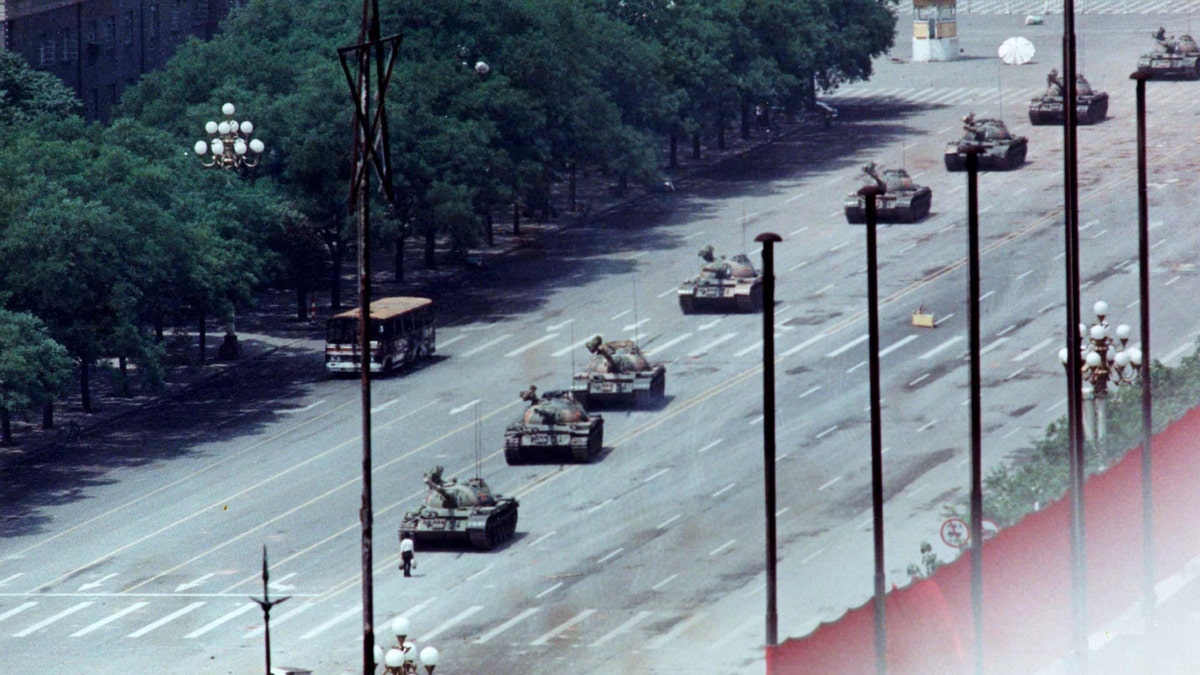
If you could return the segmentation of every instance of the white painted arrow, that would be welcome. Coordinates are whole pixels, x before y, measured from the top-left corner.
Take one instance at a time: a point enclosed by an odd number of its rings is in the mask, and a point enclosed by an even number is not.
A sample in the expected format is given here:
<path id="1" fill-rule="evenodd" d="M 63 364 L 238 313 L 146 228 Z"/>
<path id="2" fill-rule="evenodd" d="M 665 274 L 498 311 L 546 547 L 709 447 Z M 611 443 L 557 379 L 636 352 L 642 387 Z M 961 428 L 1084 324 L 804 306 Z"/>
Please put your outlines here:
<path id="1" fill-rule="evenodd" d="M 100 586 L 107 580 L 117 576 L 117 573 L 111 573 L 96 581 L 83 584 L 79 587 L 79 591 L 91 590 Z"/>
<path id="2" fill-rule="evenodd" d="M 280 578 L 278 581 L 268 583 L 268 588 L 279 591 L 287 591 L 294 590 L 296 586 L 283 583 L 288 579 L 296 575 L 298 573 L 290 573 Z"/>
<path id="3" fill-rule="evenodd" d="M 179 585 L 175 588 L 175 592 L 180 592 L 194 588 L 195 588 L 201 585 L 207 580 L 215 575 L 215 573 L 209 573 L 193 581 L 184 583 Z"/>

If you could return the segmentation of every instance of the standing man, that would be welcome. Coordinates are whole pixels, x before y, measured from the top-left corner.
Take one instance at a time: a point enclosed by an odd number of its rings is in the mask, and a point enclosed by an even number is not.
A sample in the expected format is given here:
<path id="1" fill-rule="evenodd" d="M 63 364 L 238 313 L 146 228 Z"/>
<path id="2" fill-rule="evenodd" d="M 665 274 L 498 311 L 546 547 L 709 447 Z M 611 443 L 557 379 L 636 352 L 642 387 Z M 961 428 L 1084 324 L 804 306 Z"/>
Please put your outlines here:
<path id="1" fill-rule="evenodd" d="M 406 532 L 403 536 L 400 543 L 400 548 L 402 560 L 400 567 L 403 571 L 405 577 L 411 577 L 411 570 L 413 565 L 414 555 L 414 545 L 411 533 Z"/>

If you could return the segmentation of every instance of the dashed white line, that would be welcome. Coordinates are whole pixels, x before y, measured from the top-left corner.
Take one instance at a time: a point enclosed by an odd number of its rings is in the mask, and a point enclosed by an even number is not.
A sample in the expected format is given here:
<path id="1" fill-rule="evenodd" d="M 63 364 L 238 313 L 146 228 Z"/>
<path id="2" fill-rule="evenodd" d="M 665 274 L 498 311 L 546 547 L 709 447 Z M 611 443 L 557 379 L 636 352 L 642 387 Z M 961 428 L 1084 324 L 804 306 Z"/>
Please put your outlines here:
<path id="1" fill-rule="evenodd" d="M 817 491 L 823 491 L 828 488 L 840 481 L 843 477 L 839 476 L 828 481 L 824 484 L 819 487 Z"/>
<path id="2" fill-rule="evenodd" d="M 557 533 L 554 530 L 543 535 L 530 543 L 529 545 L 533 546 L 538 544 L 552 536 L 553 536 Z"/>
<path id="3" fill-rule="evenodd" d="M 879 357 L 882 357 L 902 347 L 912 341 L 917 339 L 917 335 L 910 335 L 879 352 Z"/>
<path id="4" fill-rule="evenodd" d="M 36 602 L 26 602 L 0 615 L 0 622 L 12 616 L 14 616 L 35 606 L 39 603 Z"/>
<path id="5" fill-rule="evenodd" d="M 304 634 L 300 636 L 300 640 L 307 640 L 312 638 L 331 627 L 348 619 L 353 616 L 362 614 L 361 604 L 349 609 L 321 624 Z"/>
<path id="6" fill-rule="evenodd" d="M 869 334 L 865 334 L 839 347 L 826 355 L 829 358 L 836 357 L 860 344 L 869 338 Z"/>
<path id="7" fill-rule="evenodd" d="M 703 453 L 712 448 L 718 446 L 724 439 L 718 439 L 711 442 L 697 451 L 697 454 Z"/>
<path id="8" fill-rule="evenodd" d="M 504 334 L 472 349 L 462 354 L 460 358 L 466 358 L 474 355 L 512 337 L 512 334 Z"/>
<path id="9" fill-rule="evenodd" d="M 545 644 L 550 640 L 560 635 L 586 619 L 597 611 L 593 609 L 586 609 L 560 625 L 531 642 L 529 646 L 539 646 Z"/>
<path id="10" fill-rule="evenodd" d="M 1054 342 L 1056 341 L 1051 338 L 1047 338 L 1025 350 L 1025 351 L 1010 359 L 1015 362 L 1022 361 L 1037 353 Z"/>
<path id="11" fill-rule="evenodd" d="M 729 484 L 713 493 L 712 493 L 711 497 L 715 498 L 727 491 L 733 488 L 737 483 L 729 483 Z"/>
<path id="12" fill-rule="evenodd" d="M 805 563 L 809 562 L 824 552 L 825 548 L 821 548 L 805 557 L 801 562 Z"/>
<path id="13" fill-rule="evenodd" d="M 534 607 L 527 609 L 493 629 L 485 633 L 475 640 L 474 643 L 479 644 L 483 644 L 541 610 L 540 608 Z"/>
<path id="14" fill-rule="evenodd" d="M 271 620 L 274 624 L 279 625 L 314 607 L 317 603 L 309 601 L 296 606 L 279 617 Z M 246 633 L 243 639 L 254 639 L 264 634 L 265 630 L 265 625 L 256 628 Z"/>
<path id="15" fill-rule="evenodd" d="M 690 627 L 708 618 L 706 613 L 698 613 L 678 623 L 669 631 L 650 640 L 644 644 L 644 649 L 655 650 L 661 648 Z"/>
<path id="16" fill-rule="evenodd" d="M 615 557 L 624 551 L 623 547 L 616 549 L 597 560 L 597 564 L 602 564 Z"/>
<path id="17" fill-rule="evenodd" d="M 609 498 L 597 505 L 588 510 L 587 513 L 593 513 L 598 510 L 606 506 L 614 501 L 612 498 Z"/>
<path id="18" fill-rule="evenodd" d="M 449 339 L 438 342 L 437 346 L 439 350 L 443 349 L 464 339 L 468 336 L 461 334 Z"/>
<path id="19" fill-rule="evenodd" d="M 798 352 L 812 345 L 824 337 L 824 333 L 820 333 L 805 341 L 785 351 L 780 354 L 781 357 L 786 357 Z"/>
<path id="20" fill-rule="evenodd" d="M 661 476 L 670 471 L 668 467 L 657 472 L 646 478 L 645 478 L 643 482 L 647 483 L 655 479 L 660 476 Z"/>
<path id="21" fill-rule="evenodd" d="M 822 388 L 818 385 L 812 387 L 801 394 L 800 394 L 798 398 L 804 398 L 816 392 Z"/>
<path id="22" fill-rule="evenodd" d="M 245 604 L 234 610 L 229 612 L 194 631 L 184 636 L 187 639 L 193 639 L 199 637 L 225 623 L 232 620 L 245 613 L 260 606 L 253 602 Z M 126 613 L 131 610 L 127 608 Z M 143 605 L 148 603 L 139 603 Z M 108 617 L 111 619 L 116 617 Z"/>
<path id="23" fill-rule="evenodd" d="M 419 643 L 427 642 L 437 636 L 478 612 L 482 610 L 483 606 L 472 606 L 448 620 L 431 631 L 419 637 L 417 641 Z"/>
<path id="24" fill-rule="evenodd" d="M 676 515 L 659 524 L 656 529 L 663 529 L 665 528 L 675 521 L 681 518 L 681 515 Z"/>
<path id="25" fill-rule="evenodd" d="M 667 577 L 653 586 L 652 585 L 651 590 L 658 590 L 665 586 L 673 580 L 677 578 L 679 574 L 672 574 Z"/>
<path id="26" fill-rule="evenodd" d="M 709 552 L 709 556 L 714 556 L 731 547 L 736 543 L 737 539 L 733 539 L 726 542 Z"/>
<path id="27" fill-rule="evenodd" d="M 481 569 L 465 578 L 465 581 L 469 581 L 484 574 L 490 570 L 495 567 L 495 563 L 494 563 Z"/>
<path id="28" fill-rule="evenodd" d="M 556 333 L 551 333 L 526 344 L 505 354 L 505 357 L 513 357 L 521 354 L 539 345 L 556 338 L 560 334 Z"/>
<path id="29" fill-rule="evenodd" d="M 659 353 L 668 348 L 691 337 L 692 333 L 688 332 L 680 335 L 662 344 L 657 345 L 650 349 L 644 349 L 643 352 L 646 355 L 653 355 Z"/>
<path id="30" fill-rule="evenodd" d="M 451 415 L 456 415 L 470 409 L 480 402 L 480 399 L 475 399 L 462 405 L 451 409 L 448 414 Z"/>
<path id="31" fill-rule="evenodd" d="M 644 610 L 639 612 L 616 628 L 602 636 L 589 646 L 595 647 L 600 646 L 619 636 L 628 632 L 637 624 L 654 614 L 650 611 Z"/>
<path id="32" fill-rule="evenodd" d="M 909 388 L 910 387 L 914 386 L 927 379 L 931 376 L 929 373 L 925 373 L 913 380 L 908 383 Z"/>
<path id="33" fill-rule="evenodd" d="M 838 429 L 838 425 L 834 425 L 819 433 L 814 437 L 819 439 L 824 437 L 832 433 Z"/>
<path id="34" fill-rule="evenodd" d="M 558 582 L 535 596 L 535 599 L 539 599 L 546 595 L 547 595 L 560 588 L 564 585 L 564 582 Z"/>
<path id="35" fill-rule="evenodd" d="M 704 347 L 688 354 L 689 357 L 696 357 L 705 354 L 721 344 L 737 337 L 737 333 L 728 333 L 714 340 Z"/>
<path id="36" fill-rule="evenodd" d="M 931 420 L 931 421 L 922 426 L 917 429 L 918 432 L 922 432 L 927 430 L 931 428 L 936 424 L 938 420 Z"/>

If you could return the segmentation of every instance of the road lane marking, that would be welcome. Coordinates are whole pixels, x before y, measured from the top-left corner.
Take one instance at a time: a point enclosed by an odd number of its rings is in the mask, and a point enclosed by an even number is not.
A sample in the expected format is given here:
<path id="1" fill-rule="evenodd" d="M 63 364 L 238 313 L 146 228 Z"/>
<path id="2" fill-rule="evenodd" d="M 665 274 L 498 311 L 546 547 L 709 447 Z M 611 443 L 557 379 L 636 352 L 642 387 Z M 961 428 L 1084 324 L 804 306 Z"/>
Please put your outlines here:
<path id="1" fill-rule="evenodd" d="M 1008 341 L 1008 338 L 999 338 L 980 350 L 980 356 L 981 356 L 999 347 L 1003 343 Z"/>
<path id="2" fill-rule="evenodd" d="M 598 560 L 596 564 L 602 564 L 606 562 L 619 554 L 624 551 L 623 547 L 616 549 Z"/>
<path id="3" fill-rule="evenodd" d="M 697 451 L 697 454 L 701 454 L 723 442 L 723 439 L 718 439 L 711 442 Z"/>
<path id="4" fill-rule="evenodd" d="M 474 355 L 491 347 L 512 337 L 512 334 L 504 334 L 472 349 L 459 356 L 462 358 L 466 358 Z"/>
<path id="5" fill-rule="evenodd" d="M 828 481 L 824 484 L 819 487 L 817 491 L 823 491 L 828 488 L 840 481 L 843 477 L 839 476 Z"/>
<path id="6" fill-rule="evenodd" d="M 212 630 L 254 609 L 260 606 L 252 602 L 243 605 L 210 622 L 198 629 L 184 636 L 185 639 L 193 639 L 199 637 Z"/>
<path id="7" fill-rule="evenodd" d="M 737 337 L 738 333 L 728 333 L 714 340 L 704 347 L 688 354 L 689 357 L 697 357 L 707 353 L 716 347 L 724 343 Z"/>
<path id="8" fill-rule="evenodd" d="M 506 631 L 520 622 L 541 610 L 537 607 L 527 609 L 477 638 L 473 642 L 476 644 L 483 644 L 500 634 Z"/>
<path id="9" fill-rule="evenodd" d="M 832 433 L 838 429 L 838 425 L 834 425 L 830 427 L 819 433 L 815 437 L 816 439 L 820 439 Z"/>
<path id="10" fill-rule="evenodd" d="M 733 488 L 737 483 L 729 483 L 729 484 L 720 489 L 713 493 L 712 493 L 711 497 L 716 497 Z"/>
<path id="11" fill-rule="evenodd" d="M 454 337 L 444 341 L 438 341 L 437 348 L 442 349 L 458 342 L 467 337 L 465 334 L 461 334 Z"/>
<path id="12" fill-rule="evenodd" d="M 215 573 L 208 573 L 193 581 L 180 584 L 173 590 L 177 593 L 195 588 L 201 585 L 211 577 L 215 576 Z"/>
<path id="13" fill-rule="evenodd" d="M 658 590 L 665 586 L 673 580 L 677 578 L 679 574 L 672 574 L 667 577 L 653 586 L 652 585 L 651 590 Z"/>
<path id="14" fill-rule="evenodd" d="M 662 344 L 656 346 L 650 349 L 643 350 L 643 352 L 646 356 L 657 354 L 678 343 L 691 337 L 692 333 L 688 332 L 680 335 Z"/>
<path id="15" fill-rule="evenodd" d="M 632 324 L 625 325 L 622 331 L 627 332 L 632 331 L 637 329 L 651 320 L 648 318 L 644 318 Z"/>
<path id="16" fill-rule="evenodd" d="M 826 355 L 829 358 L 834 358 L 851 349 L 865 341 L 869 338 L 869 334 L 864 334 L 849 342 L 844 344 Z"/>
<path id="17" fill-rule="evenodd" d="M 812 345 L 824 337 L 825 333 L 820 333 L 805 341 L 781 353 L 780 358 L 786 357 L 796 353 Z"/>
<path id="18" fill-rule="evenodd" d="M 91 601 L 79 603 L 54 615 L 32 625 L 23 630 L 13 634 L 13 637 L 25 637 L 68 616 L 84 609 L 95 603 Z"/>
<path id="19" fill-rule="evenodd" d="M 37 605 L 37 602 L 26 602 L 0 615 L 0 622 L 12 616 L 14 616 L 31 608 Z"/>
<path id="20" fill-rule="evenodd" d="M 455 616 L 445 622 L 431 631 L 419 637 L 417 643 L 427 642 L 437 636 L 473 615 L 484 608 L 481 606 L 472 606 Z"/>
<path id="21" fill-rule="evenodd" d="M 825 549 L 821 548 L 805 557 L 801 562 L 802 564 L 807 563 L 814 559 L 822 553 L 823 553 Z"/>
<path id="22" fill-rule="evenodd" d="M 1056 340 L 1049 338 L 1047 338 L 1025 350 L 1025 351 L 1010 359 L 1015 362 L 1022 361 L 1033 355 L 1054 342 Z"/>
<path id="23" fill-rule="evenodd" d="M 922 432 L 927 430 L 933 427 L 939 420 L 933 420 L 923 425 L 917 429 L 918 432 Z"/>
<path id="24" fill-rule="evenodd" d="M 644 643 L 644 649 L 655 650 L 660 648 L 689 628 L 707 618 L 707 613 L 698 613 L 676 624 L 671 630 Z"/>
<path id="25" fill-rule="evenodd" d="M 95 581 L 82 584 L 78 590 L 80 592 L 93 589 L 103 585 L 103 583 L 117 575 L 117 573 L 111 573 Z"/>
<path id="26" fill-rule="evenodd" d="M 6 578 L 0 581 L 0 587 L 7 585 L 11 581 L 23 575 L 23 573 L 19 572 L 14 574 L 13 574 Z"/>
<path id="27" fill-rule="evenodd" d="M 546 332 L 553 332 L 558 331 L 565 327 L 574 322 L 574 319 L 568 319 L 560 323 L 550 326 L 546 327 Z"/>
<path id="28" fill-rule="evenodd" d="M 656 529 L 664 529 L 672 523 L 677 520 L 681 518 L 681 515 L 676 515 L 659 524 Z M 4 619 L 1 615 L 0 619 Z M 35 602 L 31 604 L 36 604 Z"/>
<path id="29" fill-rule="evenodd" d="M 529 646 L 538 646 L 546 644 L 548 641 L 560 635 L 586 619 L 597 611 L 593 609 L 586 609 L 560 625 L 531 642 Z"/>
<path id="30" fill-rule="evenodd" d="M 589 514 L 594 512 L 606 506 L 614 501 L 613 498 L 609 498 L 597 505 L 588 510 Z"/>
<path id="31" fill-rule="evenodd" d="M 291 610 L 272 620 L 276 625 L 280 625 L 317 605 L 315 601 L 307 601 L 291 609 Z M 260 626 L 251 630 L 244 635 L 242 639 L 254 639 L 264 634 L 265 630 L 265 623 L 264 626 Z"/>
<path id="32" fill-rule="evenodd" d="M 557 533 L 555 531 L 551 531 L 539 537 L 535 540 L 530 543 L 529 546 L 533 546 L 538 544 L 552 536 L 553 536 Z"/>
<path id="33" fill-rule="evenodd" d="M 610 318 L 610 321 L 614 321 L 620 318 L 632 313 L 632 309 L 627 309 Z"/>
<path id="34" fill-rule="evenodd" d="M 510 358 L 521 354 L 539 345 L 556 338 L 560 334 L 556 333 L 551 333 L 526 344 L 511 351 L 505 354 L 505 356 Z"/>
<path id="35" fill-rule="evenodd" d="M 313 409 L 325 403 L 325 399 L 321 399 L 307 406 L 301 408 L 287 409 L 282 409 L 277 412 L 285 414 L 293 414 L 305 412 Z"/>
<path id="36" fill-rule="evenodd" d="M 928 373 L 925 373 L 913 380 L 908 383 L 908 387 L 912 387 L 918 384 L 932 376 Z"/>
<path id="37" fill-rule="evenodd" d="M 586 338 L 577 342 L 555 352 L 553 352 L 552 356 L 557 357 L 562 356 L 583 346 L 592 338 Z"/>
<path id="38" fill-rule="evenodd" d="M 76 632 L 71 634 L 71 637 L 81 637 L 97 630 L 111 623 L 148 605 L 150 603 L 145 601 L 135 603 L 100 620 Z M 255 607 L 252 603 L 248 608 Z M 190 635 L 185 637 L 191 637 Z"/>
<path id="39" fill-rule="evenodd" d="M 356 615 L 361 615 L 362 611 L 361 605 L 356 605 L 327 621 L 319 625 L 308 632 L 300 636 L 300 640 L 307 640 L 312 638 L 331 627 L 337 624 L 347 620 Z"/>
<path id="40" fill-rule="evenodd" d="M 922 354 L 919 358 L 927 360 L 931 358 L 938 353 L 965 339 L 963 336 L 956 336 L 944 342 L 940 345 Z"/>
<path id="41" fill-rule="evenodd" d="M 709 556 L 714 556 L 731 547 L 736 543 L 737 539 L 731 539 L 709 552 Z"/>
<path id="42" fill-rule="evenodd" d="M 478 403 L 480 402 L 480 399 L 475 399 L 460 406 L 451 409 L 448 414 L 453 416 L 461 413 L 474 407 Z"/>
<path id="43" fill-rule="evenodd" d="M 918 336 L 914 335 L 909 335 L 896 343 L 880 351 L 878 356 L 882 357 L 902 347 L 912 341 L 917 339 Z"/>
<path id="44" fill-rule="evenodd" d="M 490 570 L 495 567 L 495 562 L 470 575 L 463 580 L 468 581 L 472 580 L 477 577 L 482 575 Z"/>
<path id="45" fill-rule="evenodd" d="M 665 468 L 661 470 L 644 479 L 643 483 L 647 483 L 655 479 L 660 476 L 661 476 L 670 471 L 670 468 Z"/>
<path id="46" fill-rule="evenodd" d="M 602 636 L 590 645 L 592 647 L 598 647 L 628 632 L 635 626 L 647 618 L 653 615 L 653 611 L 642 610 L 616 628 Z"/>
<path id="47" fill-rule="evenodd" d="M 564 582 L 559 582 L 541 592 L 536 595 L 534 599 L 539 599 L 546 595 L 547 595 L 560 588 L 564 585 Z"/>
<path id="48" fill-rule="evenodd" d="M 158 620 L 153 622 L 134 632 L 126 636 L 129 638 L 138 638 L 147 634 L 168 623 L 197 609 L 207 603 L 202 601 L 192 603 Z"/>

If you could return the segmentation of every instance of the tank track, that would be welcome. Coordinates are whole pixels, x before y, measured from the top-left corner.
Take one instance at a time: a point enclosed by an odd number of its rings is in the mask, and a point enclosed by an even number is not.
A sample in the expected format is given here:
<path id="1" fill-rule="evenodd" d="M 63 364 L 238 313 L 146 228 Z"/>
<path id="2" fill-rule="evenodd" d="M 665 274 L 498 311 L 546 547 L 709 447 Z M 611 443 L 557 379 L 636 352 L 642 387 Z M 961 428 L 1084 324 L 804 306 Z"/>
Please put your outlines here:
<path id="1" fill-rule="evenodd" d="M 476 550 L 489 550 L 509 539 L 515 534 L 518 518 L 518 508 L 514 507 L 495 510 L 488 513 L 475 514 L 470 517 L 467 528 L 471 544 Z"/>

